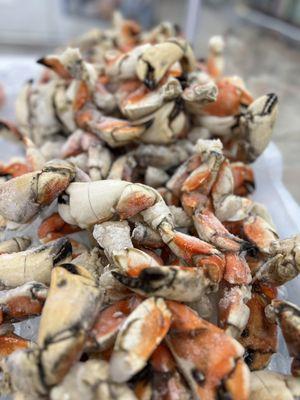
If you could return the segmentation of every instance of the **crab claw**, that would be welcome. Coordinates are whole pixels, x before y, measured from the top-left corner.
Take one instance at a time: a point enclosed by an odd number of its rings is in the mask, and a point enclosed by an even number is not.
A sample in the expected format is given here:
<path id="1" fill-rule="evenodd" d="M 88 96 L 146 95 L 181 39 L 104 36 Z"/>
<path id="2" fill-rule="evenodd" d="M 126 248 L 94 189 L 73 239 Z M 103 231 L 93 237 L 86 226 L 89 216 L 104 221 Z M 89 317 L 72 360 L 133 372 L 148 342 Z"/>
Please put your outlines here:
<path id="1" fill-rule="evenodd" d="M 185 72 L 191 71 L 196 66 L 196 60 L 191 47 L 184 39 L 178 38 L 171 38 L 162 43 L 157 44 L 146 49 L 139 58 L 136 67 L 136 72 L 139 79 L 151 90 L 155 88 L 170 68 L 175 62 L 180 61 Z"/>
<path id="2" fill-rule="evenodd" d="M 113 381 L 118 382 L 125 382 L 142 369 L 146 364 L 149 358 L 155 349 L 167 334 L 171 321 L 171 314 L 162 298 L 154 298 L 152 297 L 143 301 L 130 315 L 122 325 L 117 337 L 110 361 L 110 375 Z"/>
<path id="3" fill-rule="evenodd" d="M 19 236 L 21 237 L 15 237 L 11 239 L 1 242 L 0 243 L 0 255 L 3 254 L 9 254 L 26 250 L 31 244 L 31 240 L 29 237 L 23 236 Z"/>
<path id="4" fill-rule="evenodd" d="M 50 204 L 55 199 L 64 191 L 75 177 L 75 166 L 65 161 L 58 160 L 54 160 L 47 163 L 41 171 L 34 172 L 25 174 L 19 177 L 10 180 L 0 185 L 0 214 L 7 219 L 19 223 L 27 223 L 45 206 Z"/>
<path id="5" fill-rule="evenodd" d="M 163 240 L 169 247 L 173 251 L 176 256 L 184 260 L 189 264 L 193 264 L 204 268 L 213 280 L 217 275 L 217 282 L 223 275 L 225 265 L 223 256 L 215 247 L 195 237 L 173 230 L 166 224 L 161 224 L 159 231 Z"/>
<path id="6" fill-rule="evenodd" d="M 276 320 L 280 326 L 291 357 L 295 357 L 292 363 L 292 375 L 299 377 L 300 375 L 300 309 L 295 305 L 285 301 L 275 299 L 266 309 L 266 314 L 268 318 L 273 314 Z"/>
<path id="7" fill-rule="evenodd" d="M 68 48 L 60 55 L 52 55 L 39 59 L 37 62 L 49 68 L 59 75 L 61 78 L 69 80 L 69 79 L 74 78 L 80 80 L 86 81 L 91 83 L 95 83 L 97 79 L 97 73 L 93 65 L 88 63 L 82 59 L 79 49 L 75 48 Z"/>
<path id="8" fill-rule="evenodd" d="M 251 283 L 252 276 L 251 275 L 251 271 L 248 264 L 243 256 L 232 252 L 227 252 L 225 256 L 226 265 L 224 275 L 224 280 L 231 284 L 237 284 L 241 285 L 246 284 L 246 285 Z"/>
<path id="9" fill-rule="evenodd" d="M 79 127 L 96 135 L 105 142 L 109 144 L 110 147 L 119 147 L 140 139 L 146 128 L 144 124 L 134 126 L 128 120 L 105 116 L 95 108 L 89 104 L 88 104 L 76 112 L 75 118 Z"/>
<path id="10" fill-rule="evenodd" d="M 289 239 L 273 241 L 270 245 L 269 252 L 270 256 L 257 272 L 252 281 L 260 280 L 258 281 L 272 285 L 279 286 L 295 278 L 299 274 L 300 268 L 300 234 Z"/>
<path id="11" fill-rule="evenodd" d="M 59 56 L 55 55 L 49 55 L 51 56 L 46 56 L 41 58 L 36 61 L 37 63 L 49 68 L 53 71 L 59 76 L 64 79 L 71 79 L 71 75 Z"/>
<path id="12" fill-rule="evenodd" d="M 112 347 L 114 343 L 120 328 L 128 316 L 142 301 L 141 299 L 134 295 L 124 299 L 120 300 L 109 306 L 100 311 L 92 328 L 89 334 L 88 340 L 87 347 L 96 348 L 101 351 L 107 350 Z"/>
<path id="13" fill-rule="evenodd" d="M 29 317 L 38 315 L 40 314 L 47 295 L 48 290 L 46 286 L 40 283 L 36 282 L 30 282 L 17 287 L 17 288 L 6 291 L 1 292 L 0 301 L 0 311 L 2 314 L 2 322 L 14 322 L 29 318 Z"/>
<path id="14" fill-rule="evenodd" d="M 72 252 L 72 246 L 68 239 L 62 238 L 47 245 L 42 245 L 38 247 L 24 251 L 16 253 L 0 255 L 0 288 L 14 288 L 27 282 L 34 281 L 46 284 L 50 282 L 51 269 L 55 266 L 68 259 Z"/>
<path id="15" fill-rule="evenodd" d="M 279 238 L 273 227 L 264 219 L 258 215 L 251 215 L 245 219 L 243 223 L 243 227 L 244 233 L 248 239 L 250 241 L 262 252 L 268 254 L 270 250 L 271 244 Z"/>
<path id="16" fill-rule="evenodd" d="M 244 329 L 247 324 L 249 317 L 250 312 L 249 309 L 245 303 L 249 299 L 249 295 L 250 289 L 246 286 L 235 286 L 233 287 L 225 288 L 223 294 L 219 303 L 219 318 L 220 324 L 222 328 L 226 329 L 226 333 L 235 338 L 238 338 Z"/>
<path id="17" fill-rule="evenodd" d="M 166 339 L 167 344 L 190 388 L 195 399 L 205 399 L 228 398 L 236 400 L 248 400 L 249 384 L 249 372 L 242 358 L 244 350 L 242 346 L 235 340 L 229 336 L 222 330 L 214 325 L 202 319 L 191 309 L 185 305 L 167 300 L 167 305 L 172 313 L 172 323 Z"/>
<path id="18" fill-rule="evenodd" d="M 265 309 L 271 300 L 272 299 L 260 292 L 253 292 L 251 298 L 246 304 L 250 311 L 249 319 L 246 327 L 239 338 L 240 343 L 246 348 L 245 361 L 251 370 L 258 370 L 266 367 L 270 360 L 272 354 L 276 352 L 277 346 L 277 333 L 276 324 L 267 319 L 265 313 Z"/>
<path id="19" fill-rule="evenodd" d="M 191 302 L 199 300 L 210 285 L 210 280 L 205 277 L 204 272 L 201 268 L 194 268 L 178 266 L 153 266 L 149 268 L 144 268 L 137 277 L 132 277 L 124 275 L 116 271 L 112 271 L 112 275 L 121 283 L 131 289 L 135 292 L 144 296 L 160 296 L 167 299 L 185 302 Z"/>
<path id="20" fill-rule="evenodd" d="M 278 111 L 278 98 L 274 93 L 262 96 L 255 100 L 248 108 L 244 118 L 242 116 L 241 124 L 241 128 L 244 132 L 247 138 L 246 140 L 248 148 L 247 153 L 248 162 L 253 162 L 265 149 L 269 143 L 277 117 Z"/>
<path id="21" fill-rule="evenodd" d="M 178 80 L 174 78 L 169 77 L 167 81 L 160 87 L 158 87 L 156 91 L 151 91 L 142 84 L 138 88 L 123 99 L 120 103 L 120 108 L 124 116 L 132 120 L 142 118 L 154 112 L 162 106 L 166 102 L 178 98 L 182 92 L 181 86 Z"/>
<path id="22" fill-rule="evenodd" d="M 231 234 L 217 218 L 208 208 L 206 208 L 201 210 L 197 210 L 193 218 L 196 230 L 200 238 L 205 241 L 210 243 L 215 246 L 221 251 L 240 252 L 247 249 L 251 247 L 250 243 L 246 242 L 238 237 Z"/>
<path id="23" fill-rule="evenodd" d="M 116 253 L 113 257 L 114 262 L 120 271 L 128 276 L 133 278 L 137 278 L 145 268 L 146 269 L 152 268 L 159 265 L 156 258 L 153 257 L 141 250 L 133 248 L 127 248 L 120 251 Z"/>

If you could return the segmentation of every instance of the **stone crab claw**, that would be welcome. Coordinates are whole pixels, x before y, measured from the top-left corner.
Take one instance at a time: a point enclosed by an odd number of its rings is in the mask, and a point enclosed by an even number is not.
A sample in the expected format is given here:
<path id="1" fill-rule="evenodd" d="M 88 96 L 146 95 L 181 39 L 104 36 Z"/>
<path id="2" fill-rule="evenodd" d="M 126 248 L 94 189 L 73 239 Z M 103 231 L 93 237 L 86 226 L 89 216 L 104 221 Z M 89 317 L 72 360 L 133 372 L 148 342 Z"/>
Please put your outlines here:
<path id="1" fill-rule="evenodd" d="M 68 48 L 60 55 L 52 55 L 41 58 L 37 62 L 49 68 L 55 72 L 59 76 L 64 79 L 68 80 L 73 78 L 86 81 L 93 85 L 96 81 L 97 77 L 97 73 L 94 66 L 90 64 L 83 60 L 79 49 L 75 48 Z"/>
<path id="2" fill-rule="evenodd" d="M 147 268 L 142 268 L 139 274 L 133 277 L 124 275 L 116 271 L 112 271 L 112 275 L 121 283 L 142 296 L 160 296 L 166 299 L 184 302 L 191 302 L 199 300 L 202 296 L 204 292 L 208 291 L 211 284 L 210 280 L 205 276 L 204 271 L 200 268 L 177 266 L 154 266 Z"/>
<path id="3" fill-rule="evenodd" d="M 182 89 L 179 81 L 175 78 L 169 77 L 166 82 L 160 85 L 156 90 L 150 91 L 148 88 L 141 84 L 141 86 L 136 90 L 132 92 L 121 101 L 119 106 L 122 112 L 125 116 L 131 120 L 135 120 L 146 116 L 147 115 L 152 113 L 162 106 L 166 102 L 177 98 L 182 94 Z"/>
<path id="4" fill-rule="evenodd" d="M 252 102 L 248 108 L 244 116 L 241 117 L 241 130 L 245 140 L 246 160 L 249 162 L 253 162 L 265 149 L 269 143 L 277 117 L 278 111 L 278 97 L 272 93 L 260 97 Z"/>
<path id="5" fill-rule="evenodd" d="M 255 275 L 252 281 L 259 281 L 270 285 L 279 286 L 293 279 L 299 275 L 300 267 L 300 235 L 295 235 L 297 236 L 282 240 L 275 240 L 270 243 L 268 251 L 269 257 L 259 269 Z"/>
<path id="6" fill-rule="evenodd" d="M 86 104 L 83 108 L 78 111 L 75 116 L 76 121 L 79 127 L 92 133 L 97 136 L 111 147 L 119 147 L 135 141 L 140 141 L 143 134 L 146 128 L 145 124 L 135 125 L 124 119 L 105 116 L 91 104 Z"/>
<path id="7" fill-rule="evenodd" d="M 223 140 L 225 149 L 229 158 L 249 163 L 254 162 L 264 150 L 267 146 L 270 140 L 275 122 L 277 117 L 278 109 L 278 97 L 274 94 L 269 94 L 260 97 L 252 102 L 247 109 L 239 114 L 226 116 L 204 115 L 200 115 L 196 117 L 196 123 L 208 129 L 214 135 L 221 137 Z"/>
<path id="8" fill-rule="evenodd" d="M 275 319 L 279 325 L 288 348 L 289 354 L 293 359 L 291 369 L 293 375 L 299 377 L 300 375 L 300 309 L 295 305 L 291 303 L 281 300 L 275 299 L 265 310 L 267 317 L 271 319 Z"/>
<path id="9" fill-rule="evenodd" d="M 53 269 L 50 288 L 43 311 L 39 328 L 37 348 L 16 352 L 5 360 L 5 368 L 10 374 L 13 389 L 22 393 L 27 398 L 34 398 L 46 395 L 50 388 L 61 381 L 75 362 L 80 358 L 88 332 L 92 325 L 99 311 L 101 300 L 100 290 L 96 285 L 92 275 L 83 267 L 72 264 L 63 264 Z M 74 313 L 74 305 L 76 305 L 76 313 Z"/>
<path id="10" fill-rule="evenodd" d="M 214 399 L 218 397 L 223 398 L 229 398 L 239 400 L 247 400 L 249 393 L 249 371 L 242 358 L 244 350 L 242 346 L 235 340 L 229 336 L 222 330 L 214 325 L 202 319 L 191 309 L 186 305 L 167 300 L 167 305 L 172 313 L 172 322 L 168 334 L 166 338 L 166 342 L 179 368 L 192 392 L 195 399 Z"/>
<path id="11" fill-rule="evenodd" d="M 54 160 L 45 164 L 42 170 L 25 174 L 19 177 L 14 178 L 0 185 L 0 214 L 8 220 L 23 224 L 29 222 L 45 206 L 49 205 L 67 188 L 71 181 L 75 178 L 76 172 L 75 166 L 67 161 L 58 160 Z"/>
<path id="12" fill-rule="evenodd" d="M 155 144 L 170 144 L 176 141 L 176 140 L 185 136 L 187 131 L 189 122 L 186 114 L 183 109 L 181 101 L 173 100 L 162 105 L 159 109 L 143 118 L 132 122 L 132 123 L 136 128 L 144 126 L 144 132 L 142 133 L 140 141 L 144 143 Z"/>
<path id="13" fill-rule="evenodd" d="M 9 239 L 5 241 L 0 242 L 0 255 L 3 254 L 9 254 L 26 250 L 31 244 L 31 240 L 29 237 L 23 236 L 18 236 L 20 237 L 15 237 L 11 239 Z"/>
<path id="14" fill-rule="evenodd" d="M 124 382 L 128 380 L 145 366 L 148 359 L 158 345 L 166 335 L 170 326 L 171 320 L 171 314 L 165 302 L 162 298 L 158 298 L 150 297 L 137 306 L 131 314 L 130 314 L 122 325 L 118 333 L 110 361 L 110 375 L 115 382 Z"/>
<path id="15" fill-rule="evenodd" d="M 178 61 L 181 63 L 184 72 L 190 72 L 195 68 L 196 60 L 191 47 L 183 38 L 171 38 L 162 43 L 151 46 L 144 51 L 139 58 L 136 67 L 136 72 L 139 79 L 151 90 L 155 88 L 173 64 Z"/>
<path id="16" fill-rule="evenodd" d="M 69 240 L 65 238 L 62 238 L 47 245 L 42 245 L 38 247 L 16 253 L 0 255 L 0 288 L 14 288 L 27 282 L 35 281 L 49 285 L 51 272 L 52 268 L 62 262 L 68 260 L 72 253 L 72 246 Z"/>
<path id="17" fill-rule="evenodd" d="M 15 322 L 23 320 L 33 316 L 40 315 L 42 308 L 47 296 L 48 288 L 44 284 L 36 282 L 28 282 L 16 288 L 1 292 L 0 299 L 0 323 Z"/>

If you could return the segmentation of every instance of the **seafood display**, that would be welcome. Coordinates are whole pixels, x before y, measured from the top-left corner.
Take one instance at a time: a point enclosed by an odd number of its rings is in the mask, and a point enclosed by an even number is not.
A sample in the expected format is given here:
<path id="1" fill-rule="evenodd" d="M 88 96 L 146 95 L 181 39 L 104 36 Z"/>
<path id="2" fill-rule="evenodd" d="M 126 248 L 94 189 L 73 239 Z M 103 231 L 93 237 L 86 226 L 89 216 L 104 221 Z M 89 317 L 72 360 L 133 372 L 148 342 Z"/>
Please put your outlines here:
<path id="1" fill-rule="evenodd" d="M 300 399 L 300 311 L 297 306 L 278 297 L 278 288 L 297 277 L 300 272 L 300 235 L 281 239 L 265 206 L 254 201 L 250 196 L 255 189 L 255 177 L 250 164 L 260 156 L 270 141 L 278 107 L 278 97 L 271 92 L 254 99 L 241 77 L 224 75 L 224 40 L 218 36 L 210 38 L 206 60 L 198 60 L 193 49 L 175 25 L 165 22 L 145 33 L 137 23 L 115 13 L 112 29 L 91 31 L 57 54 L 44 56 L 37 61 L 45 68 L 40 77 L 25 84 L 16 100 L 16 122 L 0 121 L 0 136 L 23 145 L 24 156 L 0 165 L 0 313 L 0 395 L 8 395 L 17 400 L 80 400 L 235 400 Z M 267 370 L 272 357 L 278 350 L 278 331 L 284 338 L 291 361 L 289 375 Z M 17 327 L 34 318 L 34 334 L 29 338 Z"/>

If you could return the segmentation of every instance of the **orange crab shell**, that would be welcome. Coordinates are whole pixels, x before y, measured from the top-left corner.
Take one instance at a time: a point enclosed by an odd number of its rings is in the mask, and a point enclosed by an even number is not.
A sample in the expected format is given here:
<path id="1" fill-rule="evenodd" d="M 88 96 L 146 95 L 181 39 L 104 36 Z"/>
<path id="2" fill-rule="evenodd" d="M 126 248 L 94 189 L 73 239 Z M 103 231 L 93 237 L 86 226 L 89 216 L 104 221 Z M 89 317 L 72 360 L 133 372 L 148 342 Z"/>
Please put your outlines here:
<path id="1" fill-rule="evenodd" d="M 28 348 L 30 345 L 30 341 L 29 341 L 18 336 L 11 332 L 1 336 L 0 337 L 0 358 L 2 358 L 8 356 L 15 351 Z"/>
<path id="2" fill-rule="evenodd" d="M 253 292 L 251 299 L 246 303 L 250 310 L 250 314 L 247 326 L 246 327 L 239 340 L 242 345 L 247 349 L 248 353 L 247 359 L 249 360 L 251 370 L 256 370 L 264 368 L 268 363 L 272 355 L 277 349 L 277 328 L 275 323 L 269 321 L 266 317 L 265 312 L 265 308 L 270 302 L 266 295 L 258 292 Z"/>
<path id="3" fill-rule="evenodd" d="M 230 78 L 223 78 L 217 82 L 218 92 L 217 100 L 214 102 L 209 104 L 204 107 L 203 111 L 208 114 L 221 117 L 235 115 L 239 113 L 241 104 L 249 105 L 253 100 L 252 96 L 244 89 L 235 84 L 231 82 Z"/>
<path id="4" fill-rule="evenodd" d="M 167 341 L 175 358 L 188 365 L 196 383 L 196 388 L 197 394 L 201 400 L 213 400 L 216 398 L 218 389 L 224 384 L 231 395 L 231 399 L 242 400 L 247 400 L 249 388 L 249 375 L 248 370 L 241 358 L 243 354 L 243 349 L 236 341 L 227 335 L 218 327 L 200 318 L 195 312 L 185 305 L 167 300 L 167 305 L 172 313 L 172 323 L 168 334 Z M 226 380 L 230 374 L 230 380 Z M 238 397 L 232 397 L 238 393 Z"/>
<path id="5" fill-rule="evenodd" d="M 63 220 L 58 213 L 55 213 L 43 220 L 41 224 L 38 229 L 38 235 L 39 239 L 45 243 L 52 240 L 62 237 L 68 234 L 74 233 L 80 231 L 80 227 L 69 225 Z"/>

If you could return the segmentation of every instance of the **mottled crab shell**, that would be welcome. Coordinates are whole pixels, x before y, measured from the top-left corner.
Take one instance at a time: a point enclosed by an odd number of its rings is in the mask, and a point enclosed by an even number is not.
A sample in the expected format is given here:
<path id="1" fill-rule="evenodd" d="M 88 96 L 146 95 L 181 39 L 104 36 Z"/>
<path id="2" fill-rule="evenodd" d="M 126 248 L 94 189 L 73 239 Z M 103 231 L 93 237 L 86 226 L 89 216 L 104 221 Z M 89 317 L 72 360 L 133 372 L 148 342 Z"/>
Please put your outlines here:
<path id="1" fill-rule="evenodd" d="M 152 297 L 143 301 L 129 316 L 122 325 L 117 336 L 110 362 L 110 375 L 115 382 L 125 382 L 145 366 L 149 357 L 168 332 L 171 321 L 171 314 L 162 298 L 154 298 Z"/>
<path id="2" fill-rule="evenodd" d="M 250 395 L 249 400 L 272 400 L 276 399 L 281 400 L 297 400 L 300 395 L 300 383 L 299 378 L 289 376 L 270 371 L 265 371 L 256 371 L 251 373 L 250 390 Z"/>
<path id="3" fill-rule="evenodd" d="M 83 348 L 86 335 L 92 325 L 101 305 L 101 295 L 99 289 L 96 285 L 93 276 L 83 267 L 72 264 L 62 264 L 58 267 L 54 268 L 52 272 L 51 283 L 49 291 L 42 315 L 38 335 L 38 344 L 42 351 L 41 360 L 43 366 L 45 382 L 49 385 L 57 384 L 68 371 L 72 364 L 79 358 Z M 76 304 L 76 313 L 74 313 L 74 308 Z M 54 317 L 59 314 L 59 318 Z"/>
<path id="4" fill-rule="evenodd" d="M 185 71 L 188 72 L 194 69 L 196 64 L 196 60 L 191 47 L 184 39 L 178 38 L 171 38 L 164 42 L 150 47 L 144 51 L 137 62 L 136 71 L 138 77 L 145 85 L 151 89 L 154 89 L 169 69 L 175 62 L 180 61 Z"/>
<path id="5" fill-rule="evenodd" d="M 48 205 L 62 193 L 68 186 L 75 176 L 75 166 L 67 161 L 57 160 L 54 160 L 44 165 L 43 170 L 25 174 L 10 180 L 0 185 L 0 214 L 8 220 L 20 223 L 27 223 L 39 212 L 42 207 Z"/>
<path id="6" fill-rule="evenodd" d="M 16 287 L 30 281 L 35 281 L 46 284 L 50 282 L 51 271 L 54 266 L 66 260 L 71 256 L 72 250 L 72 246 L 67 238 L 63 238 L 54 242 L 31 249 L 11 254 L 4 254 L 0 255 L 0 288 L 11 288 Z"/>
<path id="7" fill-rule="evenodd" d="M 120 282 L 135 292 L 144 296 L 160 296 L 166 299 L 174 300 L 184 302 L 191 302 L 199 300 L 203 294 L 209 287 L 211 283 L 209 279 L 205 276 L 204 271 L 200 268 L 194 268 L 175 266 L 152 266 L 152 267 L 142 269 L 137 277 L 132 277 L 124 275 L 116 271 L 112 271 L 113 276 Z"/>
<path id="8" fill-rule="evenodd" d="M 56 116 L 53 102 L 58 80 L 50 80 L 49 82 L 42 84 L 34 84 L 30 81 L 24 86 L 16 100 L 16 117 L 20 131 L 25 136 L 29 137 L 36 145 L 41 145 L 48 139 L 60 132 L 61 128 L 61 125 Z"/>
<path id="9" fill-rule="evenodd" d="M 278 97 L 274 94 L 268 94 L 260 97 L 250 105 L 245 116 L 245 126 L 248 133 L 248 138 L 246 139 L 249 143 L 250 149 L 249 148 L 250 156 L 249 154 L 250 161 L 254 161 L 265 149 L 269 143 L 277 117 L 278 111 Z"/>
<path id="10" fill-rule="evenodd" d="M 136 397 L 126 384 L 117 383 L 112 381 L 109 375 L 109 364 L 103 360 L 88 360 L 87 362 L 75 364 L 63 381 L 63 382 L 51 390 L 50 400 L 61 400 L 67 397 L 70 400 L 84 399 L 89 400 L 137 400 Z"/>

